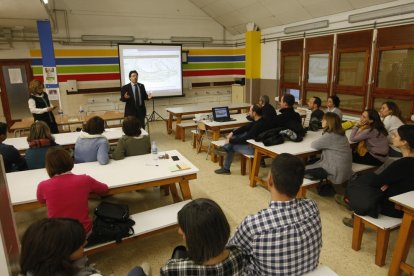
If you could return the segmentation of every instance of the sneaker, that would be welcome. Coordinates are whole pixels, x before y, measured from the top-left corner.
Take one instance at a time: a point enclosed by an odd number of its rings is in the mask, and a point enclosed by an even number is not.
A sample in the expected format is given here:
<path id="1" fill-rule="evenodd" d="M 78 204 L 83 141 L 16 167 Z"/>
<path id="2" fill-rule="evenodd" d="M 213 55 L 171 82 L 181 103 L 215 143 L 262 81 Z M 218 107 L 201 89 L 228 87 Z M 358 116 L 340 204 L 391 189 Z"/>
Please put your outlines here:
<path id="1" fill-rule="evenodd" d="M 336 203 L 346 208 L 347 210 L 352 211 L 344 195 L 336 194 L 335 194 L 334 198 Z"/>
<path id="2" fill-rule="evenodd" d="M 224 174 L 229 175 L 231 174 L 230 170 L 228 170 L 224 168 L 222 168 L 215 170 L 215 173 L 218 174 Z"/>
<path id="3" fill-rule="evenodd" d="M 353 218 L 344 217 L 342 221 L 344 225 L 349 227 L 352 228 L 353 228 Z"/>

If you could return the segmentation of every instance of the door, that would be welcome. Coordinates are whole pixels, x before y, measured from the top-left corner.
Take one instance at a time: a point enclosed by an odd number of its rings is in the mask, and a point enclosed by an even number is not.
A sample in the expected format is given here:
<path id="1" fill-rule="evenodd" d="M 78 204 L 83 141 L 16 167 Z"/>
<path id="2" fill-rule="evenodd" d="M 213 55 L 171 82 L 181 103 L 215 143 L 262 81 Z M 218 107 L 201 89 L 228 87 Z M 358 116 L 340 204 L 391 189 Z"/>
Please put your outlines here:
<path id="1" fill-rule="evenodd" d="M 30 94 L 28 88 L 28 83 L 33 77 L 32 70 L 30 64 L 30 60 L 0 60 L 0 66 L 1 70 L 0 79 L 1 99 L 4 117 L 9 127 L 15 122 L 28 117 L 32 116 L 28 108 L 28 99 Z"/>

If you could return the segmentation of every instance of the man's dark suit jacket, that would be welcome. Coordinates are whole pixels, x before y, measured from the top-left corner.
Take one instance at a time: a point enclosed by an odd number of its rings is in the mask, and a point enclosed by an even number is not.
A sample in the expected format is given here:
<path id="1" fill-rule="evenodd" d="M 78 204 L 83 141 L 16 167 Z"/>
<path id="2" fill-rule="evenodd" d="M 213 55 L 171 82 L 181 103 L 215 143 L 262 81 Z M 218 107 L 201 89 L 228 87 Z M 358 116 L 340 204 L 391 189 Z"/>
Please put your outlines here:
<path id="1" fill-rule="evenodd" d="M 120 100 L 126 103 L 125 106 L 124 116 L 126 117 L 129 116 L 133 116 L 138 118 L 143 128 L 145 125 L 145 119 L 146 113 L 145 100 L 148 100 L 148 96 L 146 92 L 144 84 L 138 83 L 140 94 L 141 94 L 142 104 L 140 107 L 135 101 L 133 90 L 131 83 L 128 83 L 121 88 L 121 96 Z M 129 97 L 127 100 L 124 96 L 127 92 L 129 96 Z M 137 96 L 138 98 L 138 93 Z"/>

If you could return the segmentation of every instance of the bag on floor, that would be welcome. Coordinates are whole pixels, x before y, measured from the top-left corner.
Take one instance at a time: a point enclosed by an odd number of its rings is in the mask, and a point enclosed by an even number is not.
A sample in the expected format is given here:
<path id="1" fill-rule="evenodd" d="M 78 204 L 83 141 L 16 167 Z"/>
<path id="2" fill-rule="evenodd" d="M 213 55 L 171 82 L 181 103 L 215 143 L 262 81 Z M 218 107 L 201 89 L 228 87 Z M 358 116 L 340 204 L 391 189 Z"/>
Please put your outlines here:
<path id="1" fill-rule="evenodd" d="M 327 178 L 328 174 L 323 168 L 320 167 L 318 168 L 309 169 L 305 170 L 304 178 L 312 180 L 318 180 L 322 181 Z"/>
<path id="2" fill-rule="evenodd" d="M 95 218 L 93 224 L 92 232 L 88 239 L 88 246 L 111 241 L 121 242 L 123 238 L 133 235 L 135 233 L 132 227 L 136 222 L 129 218 L 129 209 L 127 205 L 110 203 L 108 202 L 101 202 L 95 210 Z"/>

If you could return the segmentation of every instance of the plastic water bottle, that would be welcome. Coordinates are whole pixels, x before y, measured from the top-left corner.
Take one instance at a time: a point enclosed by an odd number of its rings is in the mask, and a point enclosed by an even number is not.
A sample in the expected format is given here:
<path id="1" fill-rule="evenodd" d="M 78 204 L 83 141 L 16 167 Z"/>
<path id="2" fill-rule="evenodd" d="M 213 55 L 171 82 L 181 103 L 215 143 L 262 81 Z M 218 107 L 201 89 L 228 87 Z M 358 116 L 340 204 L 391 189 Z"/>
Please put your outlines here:
<path id="1" fill-rule="evenodd" d="M 157 160 L 158 158 L 158 151 L 157 146 L 155 142 L 156 141 L 153 141 L 151 146 L 151 150 L 152 158 L 153 160 Z"/>

